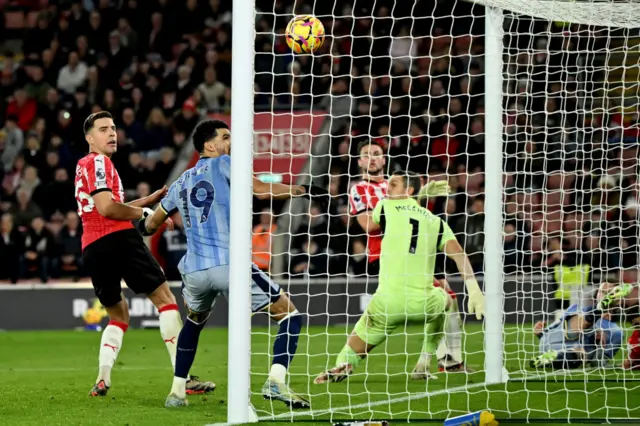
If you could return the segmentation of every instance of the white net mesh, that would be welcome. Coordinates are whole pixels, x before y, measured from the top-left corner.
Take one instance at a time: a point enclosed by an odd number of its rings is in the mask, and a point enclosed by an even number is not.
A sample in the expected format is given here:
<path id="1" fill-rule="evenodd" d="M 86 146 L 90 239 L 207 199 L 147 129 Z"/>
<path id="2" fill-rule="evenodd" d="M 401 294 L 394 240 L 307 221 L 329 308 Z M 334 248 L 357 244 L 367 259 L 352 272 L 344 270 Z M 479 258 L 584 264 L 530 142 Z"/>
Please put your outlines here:
<path id="1" fill-rule="evenodd" d="M 575 302 L 579 309 L 593 304 L 593 291 L 602 282 L 637 282 L 640 194 L 637 180 L 639 131 L 638 64 L 640 41 L 638 4 L 633 1 L 585 1 L 479 0 L 476 4 L 459 0 L 402 2 L 257 1 L 255 107 L 262 117 L 254 156 L 262 161 L 261 178 L 325 186 L 334 197 L 328 211 L 300 200 L 285 203 L 270 201 L 258 205 L 254 231 L 254 259 L 284 287 L 306 320 L 288 380 L 293 391 L 309 396 L 312 410 L 292 412 L 277 402 L 254 402 L 260 419 L 442 419 L 488 408 L 500 419 L 546 419 L 639 418 L 637 373 L 587 362 L 574 369 L 532 369 L 529 362 L 553 346 L 541 347 L 532 330 L 539 320 L 549 325 Z M 511 379 L 508 384 L 485 386 L 484 356 L 492 351 L 484 345 L 483 324 L 465 315 L 465 291 L 454 264 L 439 257 L 439 278 L 446 278 L 457 297 L 464 321 L 459 361 L 454 348 L 439 349 L 430 366 L 438 380 L 413 381 L 410 374 L 422 351 L 423 325 L 401 326 L 358 365 L 352 377 L 341 383 L 313 385 L 314 376 L 336 365 L 336 360 L 377 285 L 377 278 L 368 262 L 375 249 L 356 216 L 368 213 L 387 190 L 376 178 L 375 161 L 361 154 L 360 143 L 371 141 L 385 151 L 382 175 L 407 170 L 422 175 L 424 183 L 447 179 L 452 191 L 451 196 L 430 198 L 427 207 L 447 222 L 464 248 L 481 283 L 485 264 L 494 260 L 484 258 L 484 172 L 492 153 L 485 150 L 485 110 L 500 107 L 504 118 L 504 179 L 503 208 L 504 363 Z M 484 5 L 504 8 L 503 87 L 484 87 L 485 75 L 494 71 L 484 54 Z M 281 35 L 292 16 L 310 14 L 320 18 L 328 35 L 322 48 L 313 55 L 291 55 Z M 269 357 L 278 326 L 253 329 L 252 389 L 257 396 L 272 363 Z M 610 341 L 611 367 L 619 367 L 628 355 L 626 341 L 632 331 L 625 317 L 614 318 L 624 334 L 619 342 Z M 579 331 L 559 344 L 588 351 L 599 346 Z M 470 371 L 452 374 L 438 371 L 438 365 L 452 366 L 463 360 Z M 485 92 L 502 91 L 502 105 L 491 104 Z M 444 341 L 455 347 L 456 338 L 445 337 Z M 455 326 L 446 326 L 445 334 L 455 333 Z M 436 361 L 447 354 L 447 364 Z"/>

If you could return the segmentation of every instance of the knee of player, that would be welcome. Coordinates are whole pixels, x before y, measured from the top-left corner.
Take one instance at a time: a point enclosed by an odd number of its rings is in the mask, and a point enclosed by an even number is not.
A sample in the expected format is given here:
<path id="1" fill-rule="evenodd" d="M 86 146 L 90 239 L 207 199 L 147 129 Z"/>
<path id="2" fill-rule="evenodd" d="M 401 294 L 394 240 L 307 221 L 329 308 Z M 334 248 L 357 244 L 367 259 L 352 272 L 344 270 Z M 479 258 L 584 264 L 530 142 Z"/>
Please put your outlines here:
<path id="1" fill-rule="evenodd" d="M 197 325 L 204 325 L 208 319 L 211 311 L 201 312 L 197 312 L 190 310 L 189 309 L 187 317 L 187 319 Z"/>
<path id="2" fill-rule="evenodd" d="M 288 322 L 290 326 L 294 325 L 299 328 L 303 326 L 303 321 L 304 315 L 295 309 L 290 312 L 286 312 L 273 318 L 278 324 L 282 324 Z"/>
<path id="3" fill-rule="evenodd" d="M 298 312 L 296 307 L 292 301 L 284 294 L 281 294 L 277 301 L 273 303 L 269 306 L 269 313 L 273 319 L 280 320 L 276 318 L 283 318 L 293 313 L 294 312 Z"/>

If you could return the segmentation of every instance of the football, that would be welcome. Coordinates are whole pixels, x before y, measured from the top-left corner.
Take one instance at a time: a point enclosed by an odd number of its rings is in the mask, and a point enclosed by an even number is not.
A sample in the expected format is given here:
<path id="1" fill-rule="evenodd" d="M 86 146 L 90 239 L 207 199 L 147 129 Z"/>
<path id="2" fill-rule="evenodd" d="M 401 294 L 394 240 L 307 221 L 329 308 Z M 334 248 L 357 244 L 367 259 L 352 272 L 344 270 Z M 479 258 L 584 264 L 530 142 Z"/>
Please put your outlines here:
<path id="1" fill-rule="evenodd" d="M 294 53 L 312 53 L 318 50 L 322 45 L 324 41 L 325 31 L 322 22 L 314 16 L 310 15 L 295 16 L 289 23 L 286 28 L 285 37 L 288 45 Z"/>

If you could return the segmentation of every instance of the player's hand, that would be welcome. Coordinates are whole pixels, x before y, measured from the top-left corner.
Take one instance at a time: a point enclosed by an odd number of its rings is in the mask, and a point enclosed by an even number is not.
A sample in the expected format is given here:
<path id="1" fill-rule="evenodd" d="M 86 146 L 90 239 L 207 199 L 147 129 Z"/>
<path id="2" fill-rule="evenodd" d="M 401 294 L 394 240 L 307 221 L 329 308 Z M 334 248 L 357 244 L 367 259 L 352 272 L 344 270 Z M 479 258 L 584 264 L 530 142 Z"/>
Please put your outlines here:
<path id="1" fill-rule="evenodd" d="M 418 198 L 420 201 L 426 198 L 430 198 L 444 196 L 450 195 L 451 189 L 447 181 L 443 180 L 438 181 L 431 181 L 426 185 L 422 187 L 419 193 Z"/>
<path id="2" fill-rule="evenodd" d="M 321 206 L 321 210 L 328 210 L 329 204 L 331 198 L 329 192 L 325 189 L 321 187 L 315 186 L 305 185 L 301 185 L 305 189 L 305 193 L 303 196 L 313 202 L 317 203 Z"/>
<path id="3" fill-rule="evenodd" d="M 162 200 L 168 192 L 168 188 L 165 184 L 165 186 L 149 195 L 149 204 L 147 205 L 154 205 Z"/>
<path id="4" fill-rule="evenodd" d="M 481 320 L 485 314 L 485 300 L 484 295 L 481 290 L 475 278 L 473 279 L 467 279 L 465 282 L 468 294 L 468 313 L 476 315 L 476 319 Z"/>

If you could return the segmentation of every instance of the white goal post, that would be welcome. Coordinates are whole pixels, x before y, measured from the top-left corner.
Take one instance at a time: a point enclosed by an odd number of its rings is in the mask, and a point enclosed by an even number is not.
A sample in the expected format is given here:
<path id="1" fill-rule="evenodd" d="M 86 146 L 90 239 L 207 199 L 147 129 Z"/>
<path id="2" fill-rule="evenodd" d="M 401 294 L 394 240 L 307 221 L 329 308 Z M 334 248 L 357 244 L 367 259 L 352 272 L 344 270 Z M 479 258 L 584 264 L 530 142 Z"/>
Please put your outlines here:
<path id="1" fill-rule="evenodd" d="M 260 420 L 438 420 L 478 410 L 491 410 L 498 418 L 527 420 L 626 419 L 640 418 L 634 395 L 640 394 L 639 375 L 622 369 L 585 368 L 568 371 L 531 370 L 529 363 L 540 351 L 532 330 L 537 321 L 551 322 L 574 302 L 581 308 L 593 302 L 593 289 L 606 279 L 639 282 L 640 226 L 640 181 L 637 177 L 640 134 L 640 2 L 633 0 L 413 0 L 410 7 L 395 7 L 393 1 L 284 1 L 271 4 L 258 0 L 234 0 L 232 34 L 232 89 L 231 238 L 228 363 L 228 423 L 239 424 L 254 420 L 253 404 Z M 385 148 L 387 174 L 397 170 L 418 172 L 428 181 L 447 179 L 455 194 L 430 201 L 430 207 L 448 222 L 469 254 L 486 296 L 486 315 L 482 324 L 466 317 L 461 348 L 474 373 L 436 374 L 440 380 L 418 385 L 407 376 L 420 352 L 421 328 L 400 329 L 364 361 L 350 381 L 319 387 L 311 383 L 320 370 L 332 365 L 378 282 L 362 273 L 364 235 L 346 204 L 350 187 L 359 180 L 359 154 L 355 148 L 360 140 L 373 140 Z M 290 172 L 292 182 L 329 187 L 336 203 L 327 216 L 308 218 L 321 212 L 301 199 L 264 205 L 271 213 L 270 274 L 289 294 L 306 321 L 288 377 L 294 390 L 309 397 L 311 410 L 293 411 L 272 401 L 262 402 L 261 391 L 278 327 L 251 316 L 249 286 L 253 227 L 257 222 L 250 195 L 253 158 L 266 155 L 253 144 L 258 132 L 271 138 L 287 133 L 308 142 L 308 152 L 298 152 L 292 143 L 282 151 L 266 154 L 273 170 L 261 172 L 275 182 Z M 283 24 L 296 15 L 314 14 L 324 23 L 327 34 L 324 47 L 313 55 L 295 56 L 283 49 Z M 442 261 L 447 280 L 458 294 L 464 318 L 464 287 L 454 268 Z M 611 364 L 619 365 L 626 354 L 625 342 L 630 332 L 622 318 L 619 323 L 625 337 Z M 270 124 L 254 132 L 254 113 L 266 115 Z M 301 258 L 323 270 L 321 274 L 300 266 Z M 292 170 L 295 159 L 309 155 L 305 165 Z M 281 160 L 289 161 L 291 169 L 284 171 Z"/>

